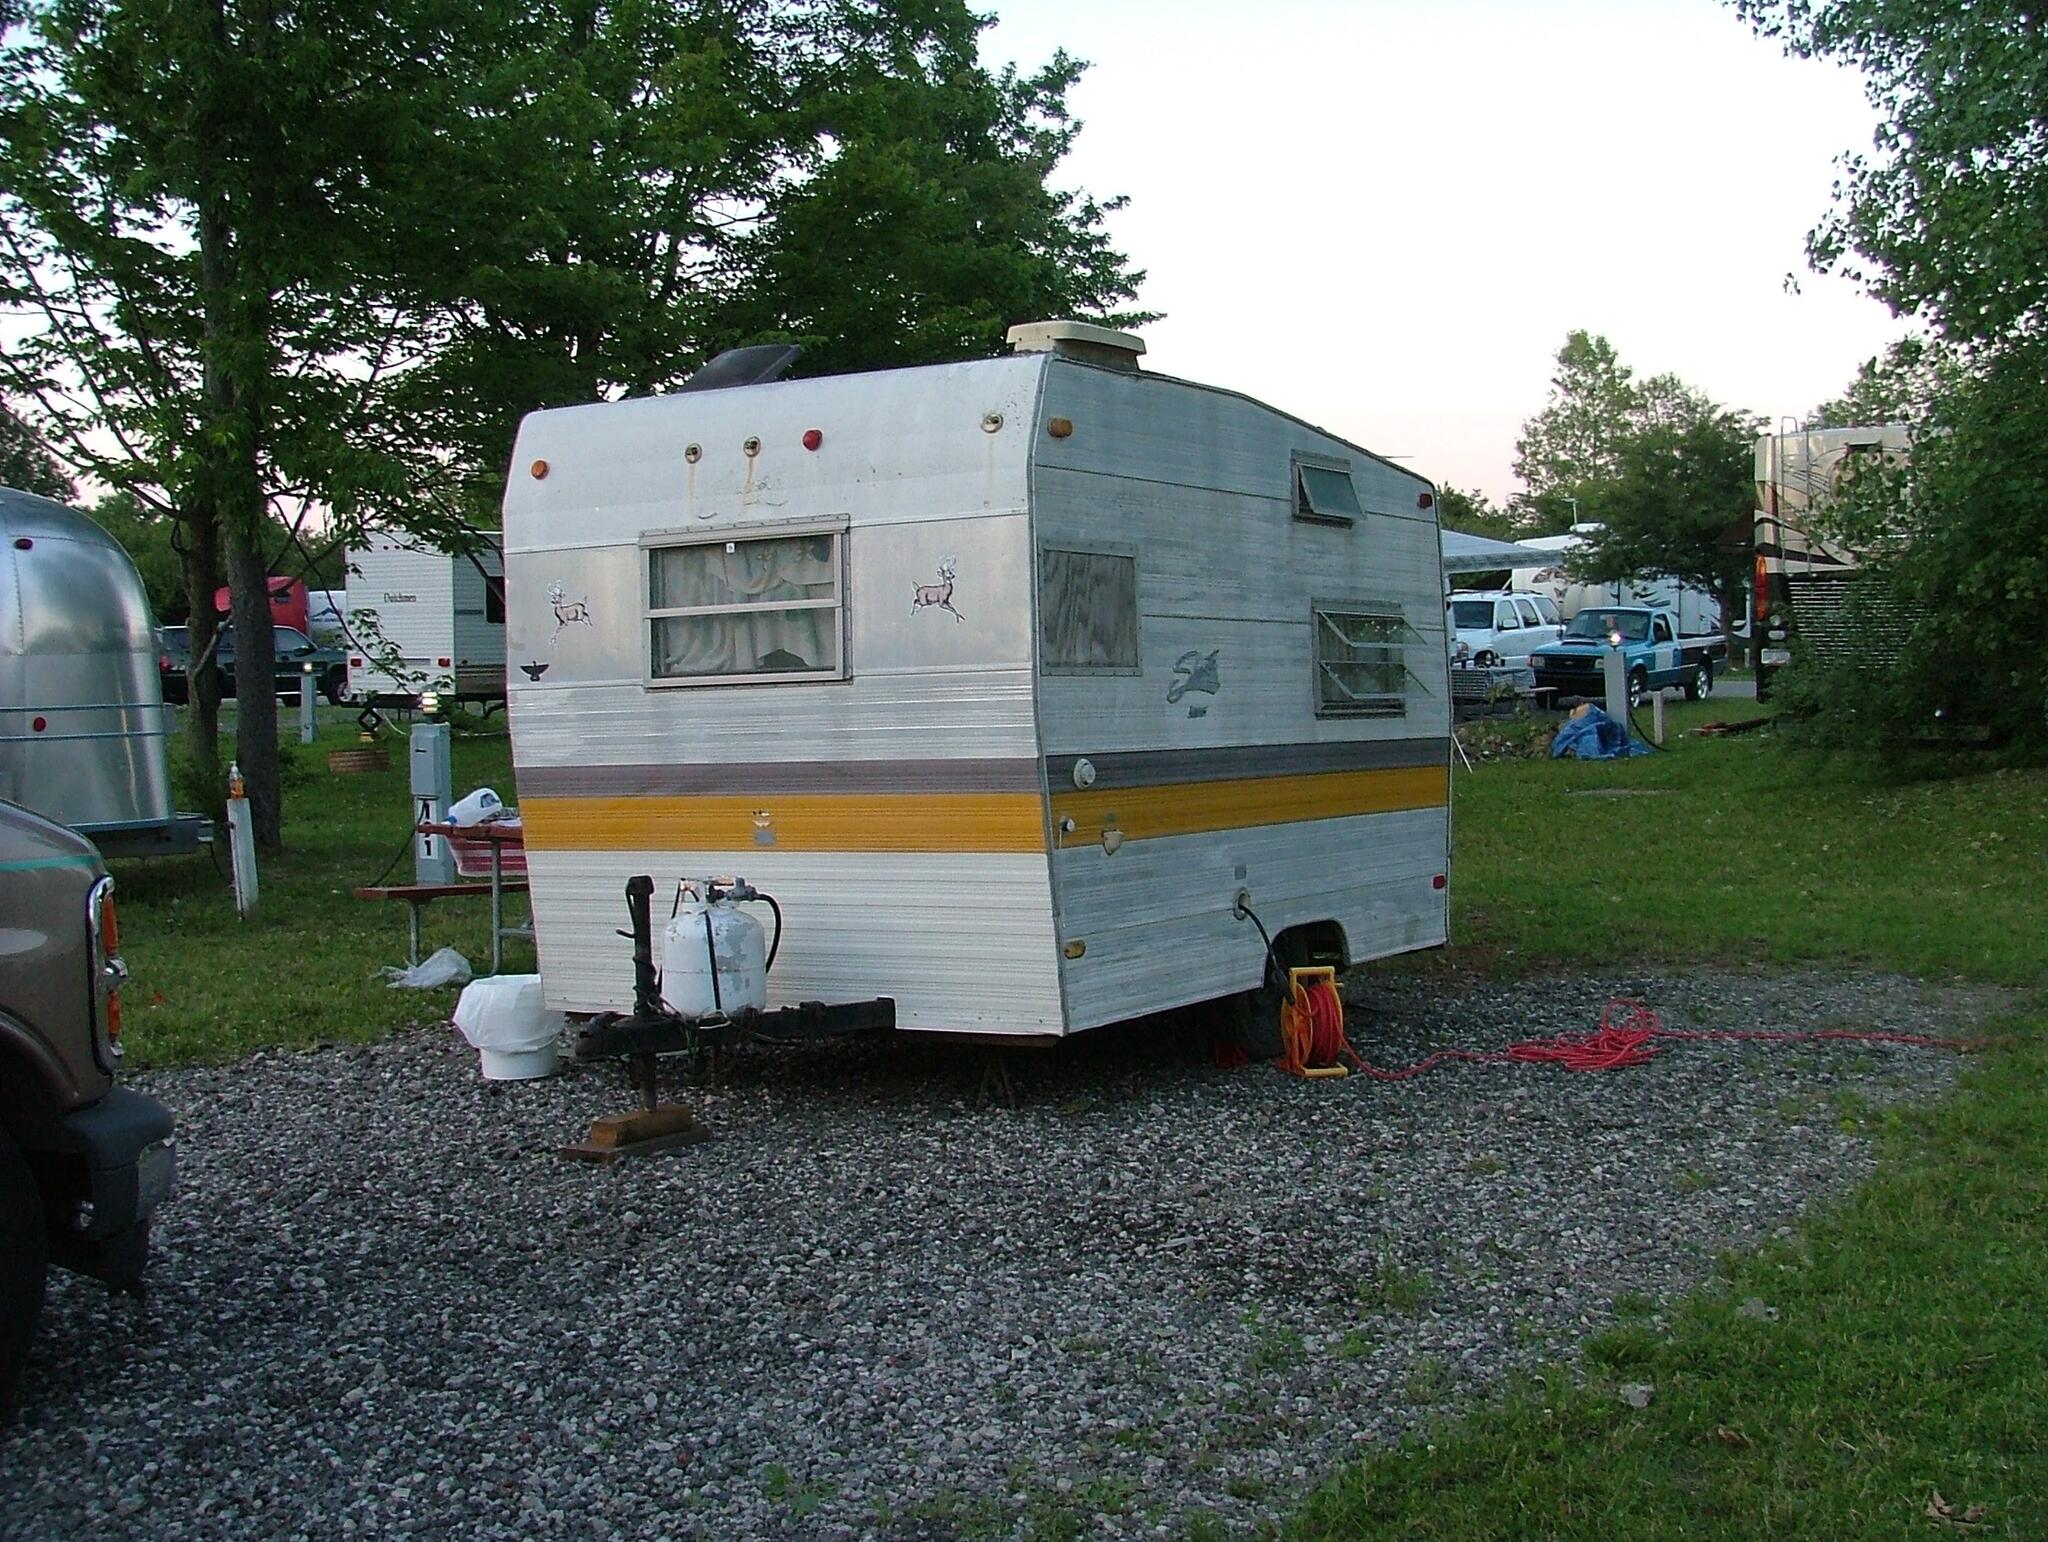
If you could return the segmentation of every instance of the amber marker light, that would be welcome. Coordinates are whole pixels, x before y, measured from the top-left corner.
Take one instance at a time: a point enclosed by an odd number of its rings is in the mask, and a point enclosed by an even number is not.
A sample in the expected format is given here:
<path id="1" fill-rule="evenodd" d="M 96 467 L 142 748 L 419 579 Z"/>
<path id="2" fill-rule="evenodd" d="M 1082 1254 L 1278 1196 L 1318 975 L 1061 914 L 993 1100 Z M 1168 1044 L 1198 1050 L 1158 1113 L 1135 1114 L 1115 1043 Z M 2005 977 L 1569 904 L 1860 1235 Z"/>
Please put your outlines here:
<path id="1" fill-rule="evenodd" d="M 530 470 L 532 477 L 537 480 L 545 478 L 549 472 L 549 463 L 544 459 L 537 459 L 531 463 Z"/>

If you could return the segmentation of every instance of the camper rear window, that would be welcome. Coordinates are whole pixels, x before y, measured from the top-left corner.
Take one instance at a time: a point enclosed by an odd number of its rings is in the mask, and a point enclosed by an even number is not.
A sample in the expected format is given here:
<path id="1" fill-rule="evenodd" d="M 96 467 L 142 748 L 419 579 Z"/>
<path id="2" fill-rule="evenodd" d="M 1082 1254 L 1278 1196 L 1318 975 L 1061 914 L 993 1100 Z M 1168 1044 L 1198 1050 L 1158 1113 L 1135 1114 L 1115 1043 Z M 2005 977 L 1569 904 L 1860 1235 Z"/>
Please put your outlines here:
<path id="1" fill-rule="evenodd" d="M 745 539 L 648 546 L 648 630 L 651 682 L 668 684 L 796 681 L 844 678 L 841 533 L 835 530 Z"/>
<path id="2" fill-rule="evenodd" d="M 1404 656 L 1411 634 L 1400 614 L 1336 609 L 1318 606 L 1314 610 L 1314 653 L 1318 716 L 1405 716 L 1408 671 Z"/>
<path id="3" fill-rule="evenodd" d="M 1295 464 L 1296 491 L 1295 518 L 1315 523 L 1350 526 L 1361 516 L 1362 510 L 1349 471 L 1339 465 L 1323 465 L 1297 460 Z"/>
<path id="4" fill-rule="evenodd" d="M 1047 673 L 1139 673 L 1140 660 L 1136 558 L 1130 555 L 1046 548 L 1041 553 L 1040 583 L 1041 665 Z"/>

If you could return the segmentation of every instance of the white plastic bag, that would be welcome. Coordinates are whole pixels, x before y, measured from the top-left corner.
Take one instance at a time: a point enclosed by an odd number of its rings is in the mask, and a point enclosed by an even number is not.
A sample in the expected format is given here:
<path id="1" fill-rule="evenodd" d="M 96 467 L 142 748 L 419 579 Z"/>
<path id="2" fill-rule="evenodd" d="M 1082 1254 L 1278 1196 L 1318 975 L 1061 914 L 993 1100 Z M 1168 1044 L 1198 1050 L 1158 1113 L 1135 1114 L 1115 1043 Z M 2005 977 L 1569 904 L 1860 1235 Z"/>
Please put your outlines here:
<path id="1" fill-rule="evenodd" d="M 466 958 L 453 947 L 442 947 L 414 966 L 404 969 L 388 966 L 384 970 L 390 988 L 432 989 L 462 984 L 472 979 L 472 969 Z"/>
<path id="2" fill-rule="evenodd" d="M 546 1010 L 539 975 L 493 975 L 466 986 L 453 1015 L 453 1022 L 471 1045 L 480 1051 L 484 1078 L 494 1080 L 527 1079 L 549 1075 L 557 1068 L 561 1038 L 566 1021 L 561 1013 Z"/>
<path id="3" fill-rule="evenodd" d="M 492 788 L 481 787 L 451 805 L 447 813 L 447 822 L 452 825 L 464 826 L 482 823 L 497 815 L 504 807 L 502 801 Z"/>

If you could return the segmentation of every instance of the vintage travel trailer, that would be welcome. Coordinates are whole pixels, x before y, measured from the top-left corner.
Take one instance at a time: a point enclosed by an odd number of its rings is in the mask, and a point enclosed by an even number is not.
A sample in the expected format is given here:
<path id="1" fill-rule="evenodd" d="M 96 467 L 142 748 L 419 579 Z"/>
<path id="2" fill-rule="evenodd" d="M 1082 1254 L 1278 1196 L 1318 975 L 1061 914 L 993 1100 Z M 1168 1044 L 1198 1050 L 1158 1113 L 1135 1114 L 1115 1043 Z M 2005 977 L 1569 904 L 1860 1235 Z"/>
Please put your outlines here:
<path id="1" fill-rule="evenodd" d="M 363 546 L 348 550 L 345 619 L 349 699 L 362 702 L 409 701 L 430 690 L 445 699 L 503 702 L 506 692 L 505 598 L 502 556 L 484 535 L 473 552 L 451 554 L 407 537 L 373 532 Z"/>
<path id="2" fill-rule="evenodd" d="M 1447 931 L 1450 721 L 1439 532 L 1431 484 L 1419 475 L 1239 394 L 1141 371 L 1138 338 L 1066 321 L 1013 329 L 1010 357 L 831 378 L 757 383 L 534 413 L 521 426 L 505 506 L 511 730 L 546 1004 L 573 1012 L 626 1011 L 634 984 L 623 889 L 630 875 L 653 875 L 657 918 L 682 879 L 733 874 L 778 897 L 784 928 L 766 988 L 771 1003 L 889 998 L 900 1030 L 1043 1038 L 1260 987 L 1271 933 L 1281 959 L 1354 962 L 1443 944 Z"/>
<path id="3" fill-rule="evenodd" d="M 15 802 L 87 836 L 109 857 L 189 853 L 212 834 L 209 819 L 175 811 L 166 740 L 171 720 L 162 702 L 154 622 L 143 580 L 125 550 L 91 518 L 60 503 L 22 491 L 0 488 L 0 800 Z"/>

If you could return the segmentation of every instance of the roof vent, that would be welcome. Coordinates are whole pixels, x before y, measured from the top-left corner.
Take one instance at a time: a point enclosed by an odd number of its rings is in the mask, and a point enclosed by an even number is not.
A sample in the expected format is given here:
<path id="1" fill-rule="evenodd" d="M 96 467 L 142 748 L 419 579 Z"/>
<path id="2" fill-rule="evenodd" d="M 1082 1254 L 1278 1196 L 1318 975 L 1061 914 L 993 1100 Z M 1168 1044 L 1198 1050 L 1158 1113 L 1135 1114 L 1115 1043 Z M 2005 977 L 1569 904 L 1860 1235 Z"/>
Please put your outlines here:
<path id="1" fill-rule="evenodd" d="M 1050 352 L 1065 357 L 1129 371 L 1137 371 L 1139 358 L 1147 350 L 1143 340 L 1132 334 L 1076 320 L 1050 320 L 1016 325 L 1007 330 L 1006 341 L 1016 353 Z"/>

